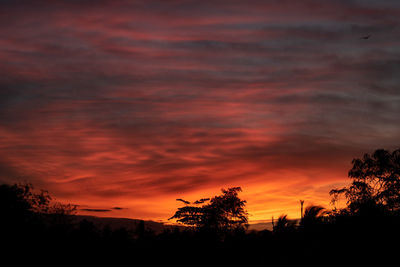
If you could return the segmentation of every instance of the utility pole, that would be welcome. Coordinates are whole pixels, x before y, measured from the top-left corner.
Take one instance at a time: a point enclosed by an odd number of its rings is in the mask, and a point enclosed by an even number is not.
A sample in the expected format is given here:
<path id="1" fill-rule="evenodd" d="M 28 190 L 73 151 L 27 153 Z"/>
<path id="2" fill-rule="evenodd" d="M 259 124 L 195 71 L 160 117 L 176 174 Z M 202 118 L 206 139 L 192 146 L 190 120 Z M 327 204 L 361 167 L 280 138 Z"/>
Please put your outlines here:
<path id="1" fill-rule="evenodd" d="M 274 217 L 272 215 L 272 225 L 274 231 L 275 229 Z"/>
<path id="2" fill-rule="evenodd" d="M 303 219 L 303 208 L 304 200 L 300 200 L 301 208 L 301 219 Z"/>

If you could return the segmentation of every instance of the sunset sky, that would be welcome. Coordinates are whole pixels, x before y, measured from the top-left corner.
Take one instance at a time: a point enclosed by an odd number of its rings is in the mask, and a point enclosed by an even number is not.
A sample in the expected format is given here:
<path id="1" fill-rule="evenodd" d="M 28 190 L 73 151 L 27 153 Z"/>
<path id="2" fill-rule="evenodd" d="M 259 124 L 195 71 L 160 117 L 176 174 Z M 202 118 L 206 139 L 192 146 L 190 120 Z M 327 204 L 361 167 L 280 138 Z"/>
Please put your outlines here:
<path id="1" fill-rule="evenodd" d="M 241 186 L 243 191 L 239 196 L 246 200 L 251 223 L 286 213 L 292 218 L 300 217 L 299 199 L 304 199 L 306 204 L 319 204 L 329 208 L 329 189 L 346 185 L 350 180 L 346 177 L 352 159 L 380 148 L 392 150 L 400 147 L 400 0 L 292 0 L 247 1 L 231 0 L 197 1 L 192 0 L 100 1 L 32 1 L 0 1 L 0 182 L 12 183 L 28 181 L 38 188 L 47 189 L 56 200 L 79 205 L 79 214 L 159 220 L 166 221 L 180 205 L 176 198 L 194 200 L 219 194 L 222 187 Z"/>

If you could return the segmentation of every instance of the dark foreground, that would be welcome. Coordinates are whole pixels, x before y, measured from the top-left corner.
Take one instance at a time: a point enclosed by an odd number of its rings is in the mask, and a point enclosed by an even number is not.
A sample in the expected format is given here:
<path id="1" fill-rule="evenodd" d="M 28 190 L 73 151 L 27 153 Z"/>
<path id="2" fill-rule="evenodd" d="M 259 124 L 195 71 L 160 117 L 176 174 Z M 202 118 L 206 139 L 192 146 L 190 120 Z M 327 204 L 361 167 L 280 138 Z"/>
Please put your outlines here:
<path id="1" fill-rule="evenodd" d="M 285 222 L 275 227 L 274 231 L 247 232 L 243 231 L 220 232 L 208 230 L 192 230 L 168 229 L 157 235 L 139 225 L 136 230 L 116 229 L 106 226 L 101 229 L 95 227 L 93 223 L 83 220 L 78 223 L 71 223 L 71 216 L 45 215 L 34 213 L 27 213 L 22 216 L 15 214 L 1 219 L 1 241 L 6 247 L 2 252 L 2 266 L 292 266 L 296 265 L 313 266 L 384 266 L 393 260 L 395 265 L 398 263 L 400 234 L 400 216 L 392 214 L 338 215 L 298 226 Z"/>

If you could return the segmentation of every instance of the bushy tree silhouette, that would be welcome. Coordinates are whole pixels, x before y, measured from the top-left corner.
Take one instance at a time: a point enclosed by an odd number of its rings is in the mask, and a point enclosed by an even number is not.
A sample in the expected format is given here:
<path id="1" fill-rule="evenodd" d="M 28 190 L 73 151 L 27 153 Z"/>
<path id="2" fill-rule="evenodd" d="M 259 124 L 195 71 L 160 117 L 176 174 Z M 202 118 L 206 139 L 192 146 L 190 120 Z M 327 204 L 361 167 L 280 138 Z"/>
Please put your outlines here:
<path id="1" fill-rule="evenodd" d="M 52 201 L 52 198 L 47 190 L 40 190 L 37 192 L 34 188 L 32 184 L 28 183 L 21 183 L 12 185 L 4 184 L 0 185 L 0 209 L 3 213 L 7 214 L 8 212 L 17 213 L 25 213 L 48 214 L 69 215 L 74 214 L 76 210 L 76 206 L 71 204 L 65 204 L 58 202 Z"/>
<path id="2" fill-rule="evenodd" d="M 186 206 L 178 208 L 175 214 L 170 219 L 175 219 L 184 225 L 193 226 L 198 229 L 210 229 L 218 231 L 227 231 L 247 228 L 248 219 L 248 215 L 245 209 L 245 205 L 246 201 L 242 200 L 237 196 L 241 189 L 240 187 L 234 187 L 226 190 L 222 189 L 222 195 L 216 196 L 210 199 L 201 199 L 194 202 L 194 206 L 188 201 L 177 199 L 179 201 L 183 202 Z M 204 203 L 209 201 L 209 203 L 205 204 Z M 198 205 L 203 204 L 202 207 Z"/>
<path id="3" fill-rule="evenodd" d="M 47 191 L 41 189 L 40 193 L 35 193 L 31 184 L 27 183 L 25 184 L 16 184 L 12 185 L 4 184 L 0 185 L 0 208 L 4 214 L 4 212 L 22 212 L 20 213 L 29 212 L 47 212 L 49 208 L 49 203 L 51 198 Z"/>
<path id="4" fill-rule="evenodd" d="M 330 191 L 333 204 L 337 201 L 340 195 L 344 195 L 347 200 L 347 208 L 352 213 L 362 212 L 363 210 L 382 209 L 393 211 L 400 211 L 400 148 L 392 152 L 382 149 L 378 149 L 372 154 L 365 153 L 362 159 L 357 158 L 352 161 L 353 165 L 348 174 L 353 181 L 349 186 L 339 189 L 334 189 Z"/>

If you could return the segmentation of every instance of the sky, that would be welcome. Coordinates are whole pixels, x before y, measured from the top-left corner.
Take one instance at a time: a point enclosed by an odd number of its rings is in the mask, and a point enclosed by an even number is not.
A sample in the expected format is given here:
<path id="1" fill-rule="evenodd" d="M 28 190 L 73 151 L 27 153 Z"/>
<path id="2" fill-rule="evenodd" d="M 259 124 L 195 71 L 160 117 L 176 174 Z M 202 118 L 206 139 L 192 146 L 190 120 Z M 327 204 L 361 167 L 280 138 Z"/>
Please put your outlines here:
<path id="1" fill-rule="evenodd" d="M 190 0 L 104 1 L 38 1 L 0 0 L 0 183 L 30 182 L 37 188 L 47 189 L 57 201 L 79 205 L 79 214 L 113 217 L 123 217 L 166 221 L 181 205 L 176 199 L 181 198 L 191 201 L 220 194 L 221 188 L 240 186 L 243 191 L 239 196 L 247 201 L 250 222 L 258 222 L 285 214 L 292 218 L 300 217 L 299 200 L 331 208 L 329 190 L 349 184 L 347 175 L 352 159 L 380 148 L 391 150 L 400 147 L 400 1 L 393 0 L 315 0 L 293 1 L 283 0 L 247 1 L 229 0 L 201 1 Z"/>

